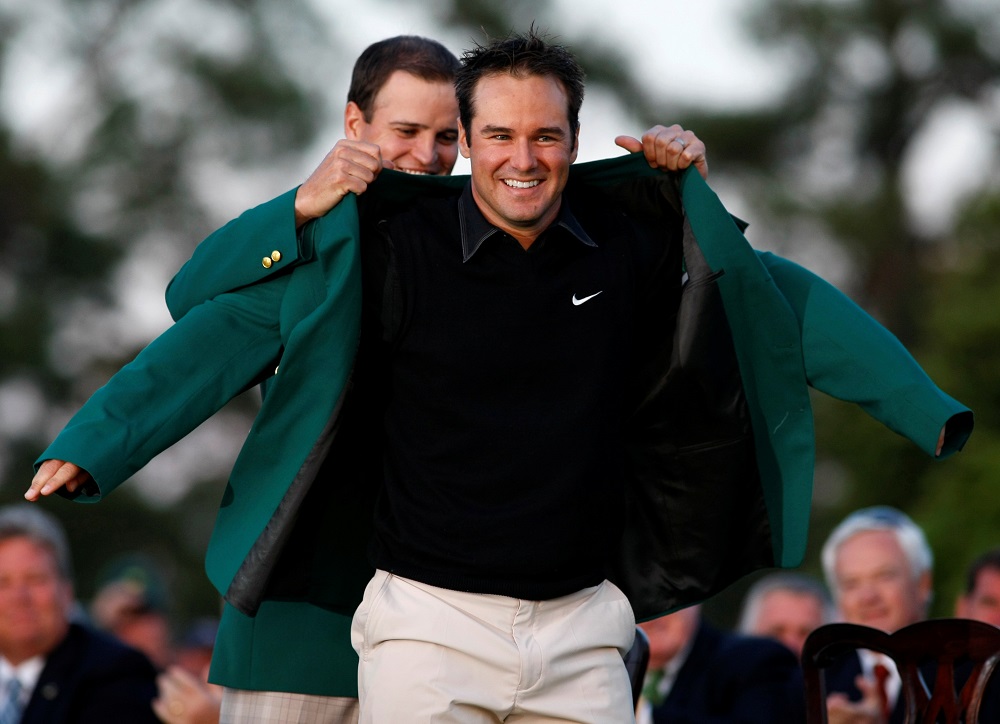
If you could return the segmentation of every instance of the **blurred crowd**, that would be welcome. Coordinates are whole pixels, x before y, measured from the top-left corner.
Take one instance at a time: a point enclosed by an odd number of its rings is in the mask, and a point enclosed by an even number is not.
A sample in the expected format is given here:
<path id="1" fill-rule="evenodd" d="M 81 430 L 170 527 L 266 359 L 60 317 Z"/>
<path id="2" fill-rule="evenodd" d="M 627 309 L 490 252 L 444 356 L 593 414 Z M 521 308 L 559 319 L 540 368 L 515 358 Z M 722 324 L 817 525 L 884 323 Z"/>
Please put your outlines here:
<path id="1" fill-rule="evenodd" d="M 872 507 L 852 513 L 835 528 L 821 549 L 824 582 L 797 572 L 772 572 L 758 579 L 745 595 L 736 632 L 720 630 L 704 619 L 698 606 L 640 624 L 649 639 L 650 659 L 636 715 L 640 724 L 735 722 L 748 723 L 797 722 L 806 720 L 802 669 L 799 664 L 807 637 L 818 627 L 836 621 L 859 624 L 890 633 L 927 618 L 933 591 L 933 555 L 922 530 L 906 515 L 892 507 Z M 895 724 L 905 719 L 899 672 L 892 658 L 867 650 L 849 651 L 825 672 L 828 720 L 833 724 Z M 964 590 L 954 603 L 954 615 L 1000 626 L 1000 548 L 985 552 L 968 567 Z M 1000 687 L 989 682 L 979 720 L 983 722 L 1000 721 Z M 925 679 L 933 683 L 935 671 L 926 671 Z"/>
<path id="2" fill-rule="evenodd" d="M 70 549 L 64 529 L 52 515 L 27 503 L 0 508 L 0 721 L 4 724 L 85 724 L 163 722 L 170 724 L 216 724 L 219 720 L 221 691 L 207 681 L 217 626 L 216 619 L 201 619 L 179 628 L 172 619 L 168 585 L 155 562 L 140 555 L 127 555 L 110 562 L 89 607 L 76 598 Z"/>
<path id="3" fill-rule="evenodd" d="M 157 563 L 139 554 L 128 554 L 108 563 L 89 606 L 82 605 L 74 594 L 71 562 L 65 533 L 52 515 L 27 504 L 0 509 L 0 722 L 167 722 L 171 724 L 203 724 L 219 722 L 221 691 L 207 681 L 217 626 L 215 618 L 200 619 L 180 628 L 171 620 L 169 587 Z M 922 530 L 902 512 L 885 506 L 855 511 L 833 530 L 821 551 L 825 582 L 799 572 L 785 571 L 763 574 L 747 591 L 734 631 L 713 625 L 697 605 L 639 625 L 648 640 L 649 658 L 636 711 L 639 724 L 735 722 L 797 722 L 806 719 L 800 660 L 808 634 L 828 622 L 843 621 L 892 632 L 927 618 L 933 590 L 933 555 Z M 826 673 L 828 719 L 831 723 L 888 724 L 903 721 L 899 674 L 892 659 L 862 649 L 847 655 Z M 1000 626 L 1000 550 L 987 551 L 969 565 L 964 590 L 954 603 L 954 615 Z M 1000 720 L 1000 694 L 988 689 L 980 721 Z"/>

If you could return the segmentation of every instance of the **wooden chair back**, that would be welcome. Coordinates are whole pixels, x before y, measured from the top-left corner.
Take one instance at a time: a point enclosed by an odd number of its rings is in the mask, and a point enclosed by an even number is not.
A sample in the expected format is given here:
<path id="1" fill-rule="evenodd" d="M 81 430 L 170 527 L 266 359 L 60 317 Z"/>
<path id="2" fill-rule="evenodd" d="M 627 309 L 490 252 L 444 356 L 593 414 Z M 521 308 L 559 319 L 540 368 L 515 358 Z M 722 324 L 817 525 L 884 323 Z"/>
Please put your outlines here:
<path id="1" fill-rule="evenodd" d="M 1000 629 L 981 622 L 963 619 L 932 619 L 907 626 L 891 634 L 861 625 L 838 623 L 821 626 L 808 637 L 803 648 L 802 662 L 807 698 L 807 721 L 811 724 L 827 724 L 824 671 L 846 654 L 857 649 L 867 649 L 885 654 L 896 662 L 902 684 L 899 695 L 905 703 L 905 724 L 973 724 L 979 722 L 979 711 L 987 681 L 1000 660 Z M 921 669 L 935 671 L 932 681 L 926 681 Z"/>

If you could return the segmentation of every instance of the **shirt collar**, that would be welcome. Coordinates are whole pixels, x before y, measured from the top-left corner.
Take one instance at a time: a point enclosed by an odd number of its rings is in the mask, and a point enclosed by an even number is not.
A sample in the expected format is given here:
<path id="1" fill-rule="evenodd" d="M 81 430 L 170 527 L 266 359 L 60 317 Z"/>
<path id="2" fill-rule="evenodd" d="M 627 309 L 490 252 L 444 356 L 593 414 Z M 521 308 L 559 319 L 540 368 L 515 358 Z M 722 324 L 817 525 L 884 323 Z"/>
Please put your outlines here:
<path id="1" fill-rule="evenodd" d="M 23 662 L 16 666 L 12 666 L 5 658 L 0 657 L 0 681 L 5 682 L 14 677 L 18 679 L 22 687 L 21 700 L 25 701 L 33 690 L 39 678 L 45 663 L 45 658 L 41 656 L 36 656 Z"/>
<path id="2" fill-rule="evenodd" d="M 883 664 L 888 671 L 889 675 L 886 681 L 886 692 L 890 706 L 894 706 L 901 690 L 901 680 L 896 663 L 891 657 L 880 653 L 865 649 L 858 649 L 857 652 L 861 666 L 862 672 L 866 677 L 873 678 L 875 664 Z"/>
<path id="3" fill-rule="evenodd" d="M 479 249 L 485 240 L 497 233 L 503 233 L 500 229 L 490 223 L 481 212 L 472 195 L 470 179 L 463 190 L 459 203 L 459 215 L 463 258 L 463 262 L 467 262 Z M 564 196 L 557 216 L 550 228 L 557 226 L 563 228 L 582 243 L 588 246 L 597 247 L 597 245 L 590 237 L 570 210 Z"/>

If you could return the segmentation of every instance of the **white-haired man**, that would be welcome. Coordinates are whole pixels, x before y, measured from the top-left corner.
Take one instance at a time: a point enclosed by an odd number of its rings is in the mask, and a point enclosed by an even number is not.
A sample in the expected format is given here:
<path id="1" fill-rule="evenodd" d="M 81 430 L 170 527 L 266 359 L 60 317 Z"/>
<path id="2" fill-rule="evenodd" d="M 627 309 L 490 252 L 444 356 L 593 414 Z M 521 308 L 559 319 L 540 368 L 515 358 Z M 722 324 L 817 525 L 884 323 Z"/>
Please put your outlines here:
<path id="1" fill-rule="evenodd" d="M 860 510 L 851 514 L 834 529 L 822 548 L 822 562 L 825 576 L 841 618 L 847 622 L 870 626 L 890 633 L 926 618 L 932 595 L 932 575 L 933 555 L 922 530 L 907 516 L 895 508 L 879 506 Z M 891 659 L 860 649 L 827 672 L 828 711 L 830 724 L 845 723 L 902 722 L 903 704 L 899 699 L 900 679 Z M 878 684 L 879 665 L 885 667 L 884 684 Z"/>

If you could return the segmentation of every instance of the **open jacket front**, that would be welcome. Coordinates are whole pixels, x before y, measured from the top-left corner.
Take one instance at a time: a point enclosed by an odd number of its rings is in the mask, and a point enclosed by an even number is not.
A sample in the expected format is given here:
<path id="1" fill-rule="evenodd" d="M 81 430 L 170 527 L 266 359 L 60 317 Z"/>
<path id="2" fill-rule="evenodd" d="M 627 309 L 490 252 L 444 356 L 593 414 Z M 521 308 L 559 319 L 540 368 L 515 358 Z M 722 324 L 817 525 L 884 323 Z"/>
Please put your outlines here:
<path id="1" fill-rule="evenodd" d="M 961 448 L 972 429 L 972 412 L 937 389 L 897 340 L 837 290 L 799 266 L 751 248 L 730 216 L 696 171 L 668 175 L 650 168 L 639 154 L 571 167 L 571 185 L 593 185 L 604 193 L 635 200 L 635 213 L 684 211 L 683 247 L 687 278 L 675 320 L 643 330 L 653 342 L 642 376 L 646 391 L 628 423 L 628 524 L 608 575 L 627 593 L 639 620 L 700 601 L 757 567 L 798 565 L 805 549 L 814 456 L 812 420 L 807 385 L 853 402 L 933 455 L 941 426 L 948 422 L 945 455 Z M 293 191 L 247 212 L 208 238 L 172 282 L 166 299 L 177 322 L 93 396 L 41 457 L 74 461 L 92 474 L 95 482 L 80 499 L 98 500 L 246 388 L 265 382 L 265 398 L 226 487 L 207 555 L 207 573 L 229 605 L 253 618 L 263 602 L 303 603 L 348 617 L 359 600 L 368 571 L 365 561 L 366 495 L 351 497 L 360 477 L 338 456 L 350 454 L 352 407 L 350 390 L 360 328 L 361 272 L 357 205 L 353 196 L 294 235 Z M 404 201 L 416 195 L 459 194 L 467 178 L 418 178 L 387 172 L 366 192 Z M 344 476 L 321 487 L 312 484 L 323 464 Z M 332 531 L 337 544 L 316 542 Z"/>
<path id="2" fill-rule="evenodd" d="M 641 404 L 629 422 L 628 533 L 608 575 L 627 593 L 640 619 L 705 599 L 743 574 L 764 566 L 797 564 L 804 548 L 812 478 L 812 423 L 796 317 L 735 224 L 695 172 L 683 175 L 679 194 L 677 177 L 651 170 L 644 163 L 576 165 L 571 185 L 598 184 L 605 193 L 633 202 L 632 214 L 680 213 L 682 195 L 686 217 L 683 240 L 687 275 L 678 310 L 665 309 L 661 328 L 644 330 L 652 341 L 650 364 L 643 365 L 644 387 Z M 230 577 L 228 571 L 217 577 L 229 603 L 251 615 L 263 596 L 283 596 L 274 584 L 274 571 L 305 553 L 282 547 L 320 462 L 339 451 L 330 445 L 353 421 L 344 411 L 343 390 L 325 393 L 324 404 L 337 403 L 270 519 Z M 328 297 L 315 309 L 283 303 L 282 326 L 290 331 L 277 374 L 269 383 L 259 421 L 266 421 L 283 395 L 298 392 L 299 376 L 292 377 L 293 363 L 310 370 L 323 367 L 298 361 L 304 347 L 314 348 L 317 335 L 342 342 L 357 333 L 336 331 L 326 325 Z M 307 228 L 300 244 L 304 264 L 293 266 L 292 278 L 331 257 L 330 248 L 346 259 L 344 240 L 359 233 L 353 203 Z M 388 174 L 368 192 L 382 195 L 381 206 L 407 202 L 412 193 L 459 194 L 465 179 L 431 180 L 418 185 Z M 357 447 L 339 449 L 346 461 L 326 460 L 333 470 L 344 470 L 347 485 L 359 485 Z M 245 516 L 224 506 L 209 555 L 210 573 L 220 532 L 233 526 L 245 531 Z M 243 449 L 230 486 L 260 467 L 258 448 Z M 350 285 L 357 284 L 359 257 L 351 254 L 349 270 L 322 264 L 324 277 L 339 279 L 346 270 Z M 304 344 L 293 339 L 304 325 L 310 330 Z M 729 323 L 725 296 L 738 317 Z M 337 286 L 339 305 L 347 291 Z M 224 562 L 230 567 L 237 561 L 228 554 Z M 358 552 L 363 554 L 365 541 L 358 540 Z M 326 504 L 339 504 L 335 493 Z"/>

